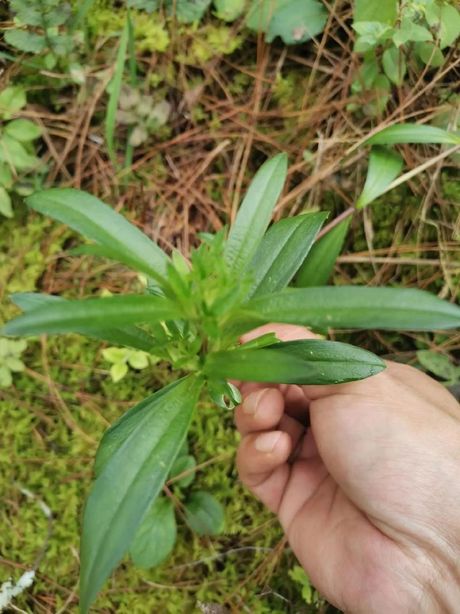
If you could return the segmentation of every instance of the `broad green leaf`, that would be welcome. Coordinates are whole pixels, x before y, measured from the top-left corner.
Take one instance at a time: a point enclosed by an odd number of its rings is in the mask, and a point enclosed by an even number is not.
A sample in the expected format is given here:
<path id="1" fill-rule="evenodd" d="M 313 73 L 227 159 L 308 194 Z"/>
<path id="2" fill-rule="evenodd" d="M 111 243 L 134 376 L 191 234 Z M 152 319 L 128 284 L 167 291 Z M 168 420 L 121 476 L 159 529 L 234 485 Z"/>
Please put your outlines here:
<path id="1" fill-rule="evenodd" d="M 368 351 L 343 343 L 318 340 L 305 340 L 281 343 L 262 349 L 239 349 L 214 353 L 209 355 L 205 364 L 204 372 L 213 377 L 222 377 L 247 381 L 294 384 L 330 384 L 362 379 L 382 371 L 385 367 L 384 363 L 377 357 Z"/>
<path id="2" fill-rule="evenodd" d="M 356 208 L 360 209 L 365 207 L 381 195 L 385 193 L 392 182 L 401 172 L 403 165 L 403 159 L 397 152 L 381 147 L 374 147 L 371 151 L 369 160 L 369 164 L 365 184 L 363 190 L 356 203 Z"/>
<path id="3" fill-rule="evenodd" d="M 436 32 L 436 36 L 439 40 L 441 49 L 454 45 L 454 44 L 460 36 L 460 13 L 457 8 L 445 2 L 438 4 L 431 2 L 427 7 L 425 13 L 426 19 L 428 23 Z"/>
<path id="4" fill-rule="evenodd" d="M 424 42 L 422 43 L 417 43 L 414 48 L 415 53 L 420 59 L 424 64 L 432 68 L 438 68 L 444 64 L 445 58 L 442 52 L 438 46 L 431 42 Z"/>
<path id="5" fill-rule="evenodd" d="M 365 143 L 373 145 L 391 145 L 403 143 L 422 143 L 445 144 L 460 144 L 460 136 L 437 127 L 428 125 L 409 123 L 398 124 L 385 128 L 368 139 Z"/>
<path id="6" fill-rule="evenodd" d="M 129 354 L 128 361 L 129 365 L 134 369 L 141 370 L 147 368 L 149 365 L 149 360 L 148 355 L 144 352 L 139 352 L 131 351 Z"/>
<path id="7" fill-rule="evenodd" d="M 211 0 L 167 0 L 167 5 L 171 12 L 173 12 L 180 23 L 190 24 L 200 21 L 206 11 L 211 3 Z"/>
<path id="8" fill-rule="evenodd" d="M 449 357 L 443 354 L 429 350 L 421 350 L 417 352 L 417 359 L 424 368 L 443 380 L 447 380 L 449 385 L 452 385 L 456 383 L 460 380 L 460 368 L 452 363 Z"/>
<path id="9" fill-rule="evenodd" d="M 163 251 L 141 231 L 130 223 L 121 215 L 92 195 L 73 189 L 48 189 L 34 194 L 26 199 L 28 206 L 69 226 L 90 240 L 94 241 L 104 248 L 104 252 L 121 262 L 158 280 L 163 281 L 169 259 Z"/>
<path id="10" fill-rule="evenodd" d="M 398 4 L 397 0 L 354 0 L 353 16 L 354 22 L 373 22 L 375 21 L 392 25 L 395 22 L 398 15 Z"/>
<path id="11" fill-rule="evenodd" d="M 0 116 L 4 119 L 8 119 L 24 107 L 27 102 L 24 88 L 20 86 L 8 86 L 0 92 Z"/>
<path id="12" fill-rule="evenodd" d="M 265 32 L 267 42 L 271 42 L 279 35 L 284 43 L 289 45 L 302 43 L 311 39 L 323 31 L 327 18 L 327 13 L 321 3 L 316 0 L 253 0 L 248 13 L 246 24 L 250 29 L 260 32 Z"/>
<path id="13" fill-rule="evenodd" d="M 227 22 L 232 22 L 236 20 L 243 12 L 245 8 L 246 2 L 245 0 L 213 0 L 213 3 L 216 10 L 216 16 L 220 19 Z"/>
<path id="14" fill-rule="evenodd" d="M 120 38 L 118 51 L 116 58 L 113 76 L 109 86 L 110 93 L 105 118 L 105 131 L 107 150 L 112 163 L 116 163 L 115 133 L 117 108 L 123 81 L 123 76 L 127 54 L 129 30 L 129 14 L 128 12 L 125 24 Z"/>
<path id="15" fill-rule="evenodd" d="M 444 301 L 425 291 L 409 289 L 350 286 L 318 287 L 299 289 L 288 288 L 269 297 L 265 296 L 253 299 L 246 304 L 240 315 L 242 323 L 246 319 L 246 331 L 257 323 L 270 322 L 288 323 L 321 328 L 327 327 L 336 328 L 420 330 L 446 329 L 460 327 L 460 306 Z"/>
<path id="16" fill-rule="evenodd" d="M 387 25 L 378 21 L 364 22 L 353 22 L 353 29 L 357 32 L 359 36 L 356 41 L 354 47 L 354 51 L 360 53 L 364 53 L 371 50 L 374 47 L 382 43 L 390 38 L 393 30 Z"/>
<path id="17" fill-rule="evenodd" d="M 41 136 L 42 132 L 40 126 L 29 120 L 25 119 L 18 119 L 10 122 L 6 125 L 5 129 L 5 133 L 17 140 L 25 142 L 34 140 Z"/>
<path id="18" fill-rule="evenodd" d="M 5 366 L 1 365 L 0 366 L 0 388 L 6 388 L 12 385 L 13 379 L 11 371 Z"/>
<path id="19" fill-rule="evenodd" d="M 411 18 L 407 17 L 402 19 L 401 24 L 395 31 L 392 38 L 395 45 L 399 47 L 409 42 L 422 42 L 431 41 L 433 37 L 430 31 L 426 28 L 413 22 Z"/>
<path id="20" fill-rule="evenodd" d="M 0 185 L 9 191 L 13 186 L 13 176 L 10 167 L 4 163 L 0 163 Z"/>
<path id="21" fill-rule="evenodd" d="M 38 165 L 41 161 L 36 156 L 29 154 L 24 145 L 7 134 L 4 134 L 0 139 L 0 162 L 3 162 L 11 166 L 18 171 L 31 169 Z"/>
<path id="22" fill-rule="evenodd" d="M 174 462 L 169 475 L 170 480 L 171 479 L 184 473 L 188 474 L 178 479 L 174 480 L 174 485 L 183 488 L 189 487 L 195 478 L 196 459 L 191 455 L 179 455 Z"/>
<path id="23" fill-rule="evenodd" d="M 5 42 L 9 45 L 24 52 L 37 54 L 43 51 L 47 47 L 45 35 L 34 33 L 29 30 L 11 29 L 3 32 Z"/>
<path id="24" fill-rule="evenodd" d="M 154 503 L 143 520 L 137 532 L 133 542 L 130 548 L 130 555 L 135 565 L 140 568 L 147 569 L 157 566 L 167 559 L 174 547 L 176 541 L 177 529 L 173 504 L 170 499 L 161 496 Z"/>
<path id="25" fill-rule="evenodd" d="M 155 344 L 156 346 L 156 340 L 142 329 L 135 326 L 126 326 L 122 328 L 103 328 L 98 329 L 92 328 L 77 330 L 75 332 L 94 338 L 146 351 L 150 351 Z M 22 311 L 26 312 L 58 302 L 66 302 L 62 297 L 36 293 L 16 293 L 10 296 L 12 302 L 18 306 Z M 120 352 L 127 352 L 121 349 Z"/>
<path id="26" fill-rule="evenodd" d="M 254 282 L 248 296 L 267 294 L 286 287 L 307 256 L 318 232 L 327 216 L 327 213 L 311 213 L 281 220 L 271 226 L 263 238 L 251 263 L 250 267 L 254 275 Z"/>
<path id="27" fill-rule="evenodd" d="M 139 323 L 157 322 L 167 319 L 173 319 L 180 316 L 180 312 L 174 304 L 166 299 L 150 295 L 128 295 L 103 298 L 94 298 L 79 300 L 54 301 L 25 313 L 7 323 L 4 328 L 4 333 L 11 336 L 32 335 L 52 333 L 77 332 L 83 334 L 90 334 L 108 326 L 115 327 Z"/>
<path id="28" fill-rule="evenodd" d="M 0 214 L 6 217 L 11 218 L 13 215 L 13 213 L 10 196 L 7 190 L 2 186 L 0 186 Z"/>
<path id="29" fill-rule="evenodd" d="M 110 374 L 112 379 L 114 383 L 116 383 L 122 380 L 128 373 L 128 367 L 126 363 L 116 363 L 118 364 L 113 364 L 110 369 Z"/>
<path id="30" fill-rule="evenodd" d="M 404 55 L 398 48 L 392 46 L 384 51 L 382 58 L 382 63 L 385 74 L 394 84 L 400 86 L 403 82 L 407 71 L 407 67 Z"/>
<path id="31" fill-rule="evenodd" d="M 224 523 L 224 512 L 220 503 L 209 493 L 202 491 L 198 491 L 191 494 L 185 503 L 185 509 L 186 521 L 190 528 L 199 535 L 218 535 L 223 531 Z"/>
<path id="32" fill-rule="evenodd" d="M 201 387 L 201 381 L 189 376 L 174 383 L 143 401 L 126 414 L 106 432 L 101 442 L 101 447 L 109 445 L 112 454 L 107 456 L 93 487 L 85 507 L 81 548 L 80 606 L 82 612 L 86 614 L 105 581 L 127 551 L 143 519 L 158 495 L 186 436 Z"/>
<path id="33" fill-rule="evenodd" d="M 314 244 L 307 258 L 298 272 L 294 281 L 294 285 L 298 287 L 312 287 L 325 285 L 331 277 L 337 257 L 341 253 L 350 224 L 351 218 L 347 218 L 335 226 Z"/>
<path id="34" fill-rule="evenodd" d="M 225 250 L 225 257 L 228 264 L 233 270 L 239 270 L 246 267 L 252 259 L 267 228 L 274 208 L 283 188 L 287 172 L 287 154 L 279 154 L 264 163 L 255 176 L 240 207 L 235 221 L 230 230 Z"/>

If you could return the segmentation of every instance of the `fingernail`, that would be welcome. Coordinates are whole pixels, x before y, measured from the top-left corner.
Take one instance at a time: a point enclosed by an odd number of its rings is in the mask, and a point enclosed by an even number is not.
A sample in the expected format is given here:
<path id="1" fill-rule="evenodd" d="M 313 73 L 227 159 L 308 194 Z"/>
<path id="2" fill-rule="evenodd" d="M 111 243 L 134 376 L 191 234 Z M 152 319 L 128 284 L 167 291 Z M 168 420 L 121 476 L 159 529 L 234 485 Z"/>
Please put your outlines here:
<path id="1" fill-rule="evenodd" d="M 274 432 L 264 433 L 258 436 L 255 441 L 255 446 L 256 450 L 260 452 L 269 453 L 273 451 L 277 444 L 281 436 L 281 432 Z"/>
<path id="2" fill-rule="evenodd" d="M 264 389 L 257 392 L 252 393 L 244 400 L 243 407 L 243 411 L 248 415 L 255 415 L 262 398 L 267 391 L 268 390 Z"/>

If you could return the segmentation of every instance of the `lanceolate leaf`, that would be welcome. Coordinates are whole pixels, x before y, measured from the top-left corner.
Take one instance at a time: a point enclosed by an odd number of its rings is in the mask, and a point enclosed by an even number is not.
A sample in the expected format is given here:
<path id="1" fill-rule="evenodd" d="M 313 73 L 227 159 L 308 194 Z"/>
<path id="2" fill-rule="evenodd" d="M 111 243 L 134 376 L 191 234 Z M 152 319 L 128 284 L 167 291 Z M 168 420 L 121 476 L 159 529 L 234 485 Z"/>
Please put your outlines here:
<path id="1" fill-rule="evenodd" d="M 327 216 L 327 213 L 312 213 L 284 219 L 274 224 L 267 232 L 263 238 L 253 259 L 250 267 L 254 273 L 255 280 L 250 292 L 250 296 L 270 293 L 284 288 L 290 281 L 306 257 L 318 232 Z"/>
<path id="2" fill-rule="evenodd" d="M 285 181 L 287 170 L 287 157 L 284 153 L 278 155 L 264 163 L 254 178 L 241 205 L 235 221 L 230 230 L 225 250 L 226 261 L 232 269 L 239 270 L 246 267 L 253 257 L 270 221 L 273 209 L 281 193 Z"/>
<path id="3" fill-rule="evenodd" d="M 3 334 L 15 336 L 20 335 L 35 335 L 45 333 L 77 332 L 91 335 L 91 331 L 96 331 L 107 326 L 116 327 L 139 323 L 154 322 L 180 317 L 180 313 L 177 307 L 165 298 L 149 295 L 130 295 L 72 301 L 54 301 L 40 307 L 27 312 L 6 324 L 3 330 Z"/>
<path id="4" fill-rule="evenodd" d="M 294 285 L 298 287 L 307 287 L 322 286 L 326 284 L 331 277 L 337 257 L 341 253 L 348 230 L 350 224 L 351 218 L 347 218 L 332 228 L 329 232 L 316 241 L 302 266 L 295 277 Z"/>
<path id="5" fill-rule="evenodd" d="M 460 136 L 437 127 L 427 125 L 406 123 L 391 126 L 382 130 L 368 139 L 365 143 L 375 145 L 390 145 L 404 143 L 453 144 L 451 145 L 460 144 Z"/>
<path id="6" fill-rule="evenodd" d="M 26 199 L 28 206 L 40 212 L 68 225 L 88 239 L 94 241 L 105 248 L 117 260 L 156 279 L 161 281 L 166 272 L 169 259 L 163 251 L 141 231 L 130 223 L 121 215 L 95 197 L 81 191 L 73 189 L 48 189 L 34 194 Z"/>
<path id="7" fill-rule="evenodd" d="M 117 443 L 111 456 L 106 461 L 93 487 L 85 508 L 81 552 L 81 611 L 86 613 L 105 581 L 128 549 L 142 520 L 159 493 L 185 438 L 202 383 L 194 377 L 188 377 L 172 384 L 134 408 L 106 433 L 102 441 L 101 446 L 117 433 Z"/>
<path id="8" fill-rule="evenodd" d="M 238 349 L 210 354 L 206 362 L 205 371 L 209 376 L 248 381 L 297 384 L 329 384 L 356 380 L 368 377 L 382 371 L 385 367 L 384 362 L 371 353 L 347 344 L 317 340 L 306 340 L 281 343 L 262 349 Z"/>
<path id="9" fill-rule="evenodd" d="M 151 507 L 141 524 L 136 534 L 133 542 L 130 548 L 130 554 L 136 566 L 146 569 L 159 565 L 166 559 L 173 549 L 176 539 L 177 530 L 173 502 L 165 497 L 159 497 Z"/>
<path id="10" fill-rule="evenodd" d="M 363 190 L 356 203 L 356 207 L 359 209 L 363 208 L 387 191 L 388 187 L 392 182 L 401 172 L 403 165 L 403 159 L 397 152 L 381 147 L 375 147 L 371 150 L 367 175 Z"/>
<path id="11" fill-rule="evenodd" d="M 380 288 L 353 286 L 340 286 L 338 287 L 317 287 L 301 289 L 287 289 L 269 296 L 253 299 L 246 304 L 240 316 L 241 327 L 248 330 L 257 323 L 270 322 L 289 323 L 321 328 L 328 327 L 337 328 L 421 330 L 446 329 L 460 326 L 460 306 L 441 300 L 429 293 L 414 289 Z"/>
<path id="12" fill-rule="evenodd" d="M 127 346 L 146 351 L 151 351 L 156 344 L 156 340 L 142 329 L 135 326 L 126 326 L 122 328 L 108 328 L 75 330 L 74 332 L 106 341 L 113 344 Z M 34 293 L 15 293 L 10 298 L 15 304 L 25 312 L 27 312 L 47 305 L 65 302 L 65 299 L 58 296 Z"/>

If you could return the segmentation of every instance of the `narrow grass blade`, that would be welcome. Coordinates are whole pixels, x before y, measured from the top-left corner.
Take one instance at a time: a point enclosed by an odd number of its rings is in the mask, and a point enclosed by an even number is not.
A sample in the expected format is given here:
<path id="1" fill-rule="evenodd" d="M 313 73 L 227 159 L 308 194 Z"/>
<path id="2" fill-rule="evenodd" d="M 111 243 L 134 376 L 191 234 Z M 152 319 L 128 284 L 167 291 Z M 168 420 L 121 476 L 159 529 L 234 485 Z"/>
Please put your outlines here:
<path id="1" fill-rule="evenodd" d="M 109 156 L 113 164 L 116 164 L 115 132 L 116 124 L 116 116 L 123 78 L 123 75 L 126 61 L 130 27 L 129 22 L 129 13 L 128 15 L 120 39 L 119 46 L 116 58 L 113 77 L 110 83 L 110 91 L 105 120 L 105 127 L 106 143 Z"/>

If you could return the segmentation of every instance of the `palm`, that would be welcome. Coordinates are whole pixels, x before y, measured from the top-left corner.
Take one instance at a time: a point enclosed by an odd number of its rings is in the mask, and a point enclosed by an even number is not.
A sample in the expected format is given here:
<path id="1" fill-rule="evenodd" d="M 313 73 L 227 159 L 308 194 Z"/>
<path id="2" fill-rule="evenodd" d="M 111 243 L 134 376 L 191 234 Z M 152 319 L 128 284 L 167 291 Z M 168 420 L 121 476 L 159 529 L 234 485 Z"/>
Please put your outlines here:
<path id="1" fill-rule="evenodd" d="M 360 603 L 361 611 L 368 614 L 374 611 L 382 611 L 383 604 L 390 611 L 405 611 L 400 601 L 405 596 L 394 594 L 395 579 L 392 574 L 399 574 L 401 569 L 408 573 L 413 563 L 397 544 L 381 532 L 355 504 L 347 497 L 327 471 L 317 456 L 308 460 L 299 459 L 291 466 L 289 482 L 280 502 L 279 514 L 293 551 L 319 591 L 343 609 L 356 611 L 356 603 Z M 299 498 L 299 484 L 305 485 L 301 496 Z"/>

